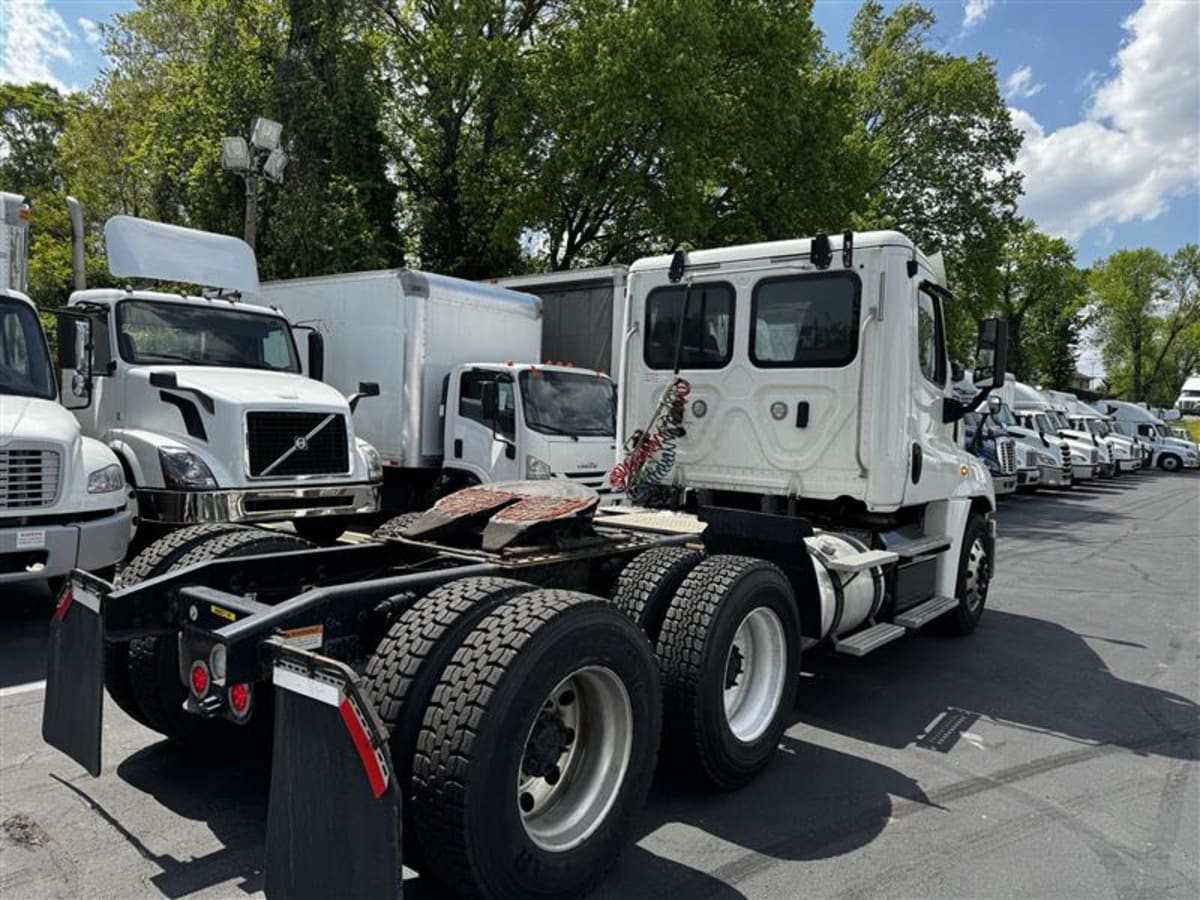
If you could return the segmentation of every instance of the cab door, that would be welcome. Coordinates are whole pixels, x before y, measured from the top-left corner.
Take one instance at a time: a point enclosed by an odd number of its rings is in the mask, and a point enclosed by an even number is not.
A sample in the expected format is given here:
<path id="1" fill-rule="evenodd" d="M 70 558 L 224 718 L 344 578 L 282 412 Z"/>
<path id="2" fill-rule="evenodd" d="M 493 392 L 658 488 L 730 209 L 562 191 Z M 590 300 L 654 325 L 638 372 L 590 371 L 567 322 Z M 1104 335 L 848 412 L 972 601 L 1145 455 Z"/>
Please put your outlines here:
<path id="1" fill-rule="evenodd" d="M 471 473 L 483 483 L 521 479 L 522 475 L 517 442 L 515 384 L 511 373 L 473 368 L 458 370 L 452 374 L 447 389 L 445 424 L 444 468 L 461 470 Z M 484 384 L 496 383 L 497 407 L 495 418 L 490 420 L 484 415 L 483 392 Z"/>
<path id="2" fill-rule="evenodd" d="M 960 478 L 961 451 L 955 438 L 953 426 L 943 421 L 949 370 L 941 299 L 935 292 L 921 286 L 929 274 L 921 272 L 915 287 L 915 300 L 910 315 L 910 332 L 915 351 L 912 355 L 912 386 L 909 423 L 908 472 L 905 493 L 905 505 L 914 505 L 945 498 Z"/>

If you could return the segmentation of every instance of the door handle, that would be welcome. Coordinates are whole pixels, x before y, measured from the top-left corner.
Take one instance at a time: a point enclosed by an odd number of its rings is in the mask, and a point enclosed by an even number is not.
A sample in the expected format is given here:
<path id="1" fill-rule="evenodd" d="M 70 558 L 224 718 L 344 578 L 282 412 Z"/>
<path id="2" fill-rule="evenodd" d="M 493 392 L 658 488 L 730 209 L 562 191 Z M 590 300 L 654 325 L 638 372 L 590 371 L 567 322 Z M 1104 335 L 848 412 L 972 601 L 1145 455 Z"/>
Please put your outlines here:
<path id="1" fill-rule="evenodd" d="M 799 401 L 797 405 L 795 424 L 797 428 L 806 428 L 809 420 L 809 401 Z"/>
<path id="2" fill-rule="evenodd" d="M 923 455 L 921 446 L 917 443 L 913 443 L 911 450 L 911 456 L 912 460 L 911 467 L 911 472 L 912 482 L 915 486 L 920 481 L 923 465 Z"/>

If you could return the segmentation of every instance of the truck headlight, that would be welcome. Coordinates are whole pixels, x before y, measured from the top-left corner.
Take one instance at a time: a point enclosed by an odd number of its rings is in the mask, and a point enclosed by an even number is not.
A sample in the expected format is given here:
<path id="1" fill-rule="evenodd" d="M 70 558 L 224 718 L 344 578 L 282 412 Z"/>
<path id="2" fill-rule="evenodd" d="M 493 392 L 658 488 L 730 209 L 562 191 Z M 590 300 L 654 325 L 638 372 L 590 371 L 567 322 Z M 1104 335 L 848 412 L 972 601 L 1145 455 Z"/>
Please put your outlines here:
<path id="1" fill-rule="evenodd" d="M 217 483 L 206 463 L 195 454 L 181 447 L 161 447 L 159 451 L 160 463 L 166 488 L 177 489 L 217 488 Z"/>
<path id="2" fill-rule="evenodd" d="M 87 483 L 87 493 L 97 494 L 108 493 L 122 490 L 125 485 L 122 466 L 115 463 L 89 473 Z"/>
<path id="3" fill-rule="evenodd" d="M 383 481 L 383 466 L 381 456 L 375 447 L 368 442 L 358 439 L 358 446 L 366 466 L 369 481 Z"/>
<path id="4" fill-rule="evenodd" d="M 549 479 L 552 475 L 552 470 L 548 463 L 533 455 L 527 454 L 525 458 L 526 478 L 531 479 Z"/>
<path id="5" fill-rule="evenodd" d="M 1037 461 L 1040 466 L 1052 466 L 1056 467 L 1060 464 L 1055 461 L 1053 457 L 1045 453 L 1037 452 Z"/>

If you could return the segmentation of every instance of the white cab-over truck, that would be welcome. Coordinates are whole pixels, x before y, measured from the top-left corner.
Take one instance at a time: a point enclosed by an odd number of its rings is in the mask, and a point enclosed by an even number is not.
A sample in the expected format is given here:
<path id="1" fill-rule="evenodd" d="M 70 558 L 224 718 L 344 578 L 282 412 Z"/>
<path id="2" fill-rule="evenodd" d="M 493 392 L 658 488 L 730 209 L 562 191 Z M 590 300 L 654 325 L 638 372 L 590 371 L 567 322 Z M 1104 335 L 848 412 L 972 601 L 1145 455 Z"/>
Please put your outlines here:
<path id="1" fill-rule="evenodd" d="M 395 511 L 424 509 L 438 497 L 470 485 L 525 479 L 558 478 L 606 492 L 605 479 L 615 462 L 616 391 L 611 378 L 596 369 L 541 364 L 544 322 L 542 301 L 531 294 L 414 270 L 398 269 L 263 283 L 258 296 L 296 321 L 303 320 L 323 329 L 329 353 L 324 375 L 329 384 L 345 391 L 361 376 L 380 386 L 380 396 L 356 411 L 356 430 L 380 451 L 384 469 L 384 506 Z"/>
<path id="2" fill-rule="evenodd" d="M 793 715 L 802 652 L 822 646 L 849 661 L 928 625 L 949 634 L 969 634 L 983 613 L 995 560 L 994 496 L 986 468 L 959 445 L 961 418 L 1003 379 L 1006 328 L 995 320 L 983 323 L 976 355 L 977 396 L 966 404 L 951 396 L 942 307 L 954 301 L 931 262 L 899 233 L 850 233 L 644 259 L 630 267 L 620 430 L 630 449 L 617 473 L 646 508 L 600 510 L 596 492 L 565 479 L 481 484 L 441 498 L 431 510 L 392 519 L 366 544 L 235 556 L 236 533 L 149 546 L 121 586 L 76 574 L 53 626 L 42 734 L 94 774 L 101 770 L 103 643 L 130 642 L 130 671 L 109 668 L 107 685 L 115 700 L 130 679 L 144 704 L 127 703 L 132 715 L 193 748 L 212 742 L 228 750 L 274 720 L 273 760 L 263 871 L 270 898 L 401 897 L 402 861 L 419 869 L 438 897 L 575 899 L 596 886 L 629 839 L 656 765 L 725 790 L 746 784 L 769 764 Z M 894 657 L 892 687 L 903 689 L 905 657 Z M 138 661 L 162 652 L 156 678 Z"/>
<path id="3" fill-rule="evenodd" d="M 1103 399 L 1091 404 L 1100 412 L 1113 418 L 1114 429 L 1127 436 L 1136 436 L 1148 442 L 1151 450 L 1150 464 L 1155 465 L 1167 471 L 1176 471 L 1182 468 L 1200 468 L 1200 450 L 1195 442 L 1171 436 L 1164 421 L 1140 404 L 1111 399 Z"/>
<path id="4" fill-rule="evenodd" d="M 84 436 L 76 420 L 58 404 L 58 391 L 46 339 L 35 305 L 24 292 L 27 268 L 29 207 L 20 195 L 0 192 L 0 356 L 0 584 L 47 579 L 53 584 L 74 569 L 107 571 L 124 557 L 130 537 L 132 515 L 127 504 L 128 491 L 117 457 L 101 442 Z"/>
<path id="5" fill-rule="evenodd" d="M 106 223 L 105 236 L 110 268 L 114 276 L 211 286 L 212 292 L 201 297 L 139 288 L 76 290 L 59 318 L 59 350 L 65 401 L 87 435 L 102 440 L 117 454 L 136 493 L 136 514 L 143 525 L 168 528 L 205 523 L 253 523 L 293 521 L 300 534 L 323 540 L 337 536 L 350 516 L 377 511 L 381 468 L 378 453 L 354 433 L 351 413 L 360 396 L 373 394 L 375 386 L 366 384 L 350 399 L 319 380 L 321 336 L 310 331 L 310 378 L 303 374 L 291 323 L 275 310 L 241 301 L 258 287 L 254 253 L 239 239 L 120 216 Z M 75 206 L 72 218 L 83 220 Z"/>

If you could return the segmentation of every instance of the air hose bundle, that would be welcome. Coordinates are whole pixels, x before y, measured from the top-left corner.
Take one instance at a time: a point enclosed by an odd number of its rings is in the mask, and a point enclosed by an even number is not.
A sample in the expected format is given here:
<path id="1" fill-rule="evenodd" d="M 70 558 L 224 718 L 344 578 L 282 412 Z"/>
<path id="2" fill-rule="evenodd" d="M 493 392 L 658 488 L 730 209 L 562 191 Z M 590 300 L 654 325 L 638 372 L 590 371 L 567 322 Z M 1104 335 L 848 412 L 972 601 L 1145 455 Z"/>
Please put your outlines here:
<path id="1" fill-rule="evenodd" d="M 612 470 L 609 483 L 617 490 L 624 490 L 634 502 L 641 502 L 654 485 L 661 484 L 673 469 L 676 455 L 676 439 L 684 434 L 682 426 L 683 412 L 692 386 L 686 379 L 677 378 L 665 388 L 646 429 L 634 432 L 624 445 L 625 459 Z"/>

